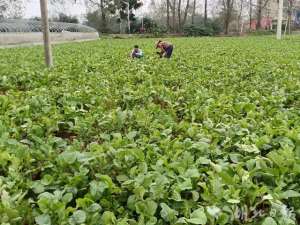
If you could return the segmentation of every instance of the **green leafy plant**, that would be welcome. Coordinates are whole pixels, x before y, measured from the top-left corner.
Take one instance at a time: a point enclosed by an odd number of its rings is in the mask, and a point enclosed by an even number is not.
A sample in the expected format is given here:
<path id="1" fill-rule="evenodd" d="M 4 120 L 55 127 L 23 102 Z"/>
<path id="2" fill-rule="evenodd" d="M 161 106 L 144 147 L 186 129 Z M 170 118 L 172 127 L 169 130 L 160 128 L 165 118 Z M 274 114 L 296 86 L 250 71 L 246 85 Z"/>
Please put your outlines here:
<path id="1" fill-rule="evenodd" d="M 237 224 L 260 225 L 285 225 L 298 224 L 300 216 L 300 135 L 300 91 L 298 45 L 299 37 L 291 37 L 280 43 L 271 37 L 261 36 L 244 38 L 175 38 L 169 40 L 175 45 L 174 54 L 170 60 L 158 59 L 154 50 L 155 39 L 111 39 L 54 46 L 55 67 L 50 70 L 43 68 L 42 47 L 1 49 L 0 78 L 0 224 L 30 224 L 48 225 L 52 224 L 127 225 L 189 225 L 194 224 L 217 225 Z M 126 55 L 136 43 L 145 53 L 144 60 L 132 60 Z"/>

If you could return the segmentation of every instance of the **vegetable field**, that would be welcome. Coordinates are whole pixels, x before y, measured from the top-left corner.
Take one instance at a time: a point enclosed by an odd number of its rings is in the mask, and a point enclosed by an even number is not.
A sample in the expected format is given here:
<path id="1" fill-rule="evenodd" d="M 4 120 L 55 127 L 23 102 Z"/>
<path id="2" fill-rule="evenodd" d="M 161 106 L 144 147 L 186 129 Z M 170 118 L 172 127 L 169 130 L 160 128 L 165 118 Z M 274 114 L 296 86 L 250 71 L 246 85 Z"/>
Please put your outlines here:
<path id="1" fill-rule="evenodd" d="M 190 224 L 223 225 L 227 224 L 278 225 L 298 224 L 300 214 L 300 37 L 277 41 L 272 37 L 251 37 L 247 38 L 211 38 L 169 39 L 175 44 L 174 57 L 170 60 L 159 59 L 155 53 L 154 39 L 104 40 L 83 43 L 56 45 L 54 49 L 56 67 L 47 71 L 43 65 L 43 47 L 8 49 L 0 49 L 0 225 L 67 225 L 83 224 L 90 225 L 177 225 Z M 139 44 L 146 54 L 142 60 L 131 60 L 127 56 L 134 44 Z"/>

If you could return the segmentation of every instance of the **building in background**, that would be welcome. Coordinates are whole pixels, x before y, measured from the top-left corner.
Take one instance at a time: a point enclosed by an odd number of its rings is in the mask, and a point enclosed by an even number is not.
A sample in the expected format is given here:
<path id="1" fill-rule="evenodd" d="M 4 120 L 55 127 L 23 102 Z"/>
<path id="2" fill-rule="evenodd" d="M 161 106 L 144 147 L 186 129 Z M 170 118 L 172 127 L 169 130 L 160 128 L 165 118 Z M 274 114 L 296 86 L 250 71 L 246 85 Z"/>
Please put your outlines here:
<path id="1" fill-rule="evenodd" d="M 262 8 L 262 15 L 260 23 L 260 29 L 267 30 L 277 29 L 276 28 L 277 24 L 278 6 L 278 1 L 276 0 L 267 0 L 266 6 Z M 300 1 L 298 0 L 289 0 L 284 2 L 283 22 L 283 26 L 286 26 L 288 22 L 294 28 L 300 28 Z M 256 17 L 255 10 L 254 13 L 253 18 L 251 21 L 251 30 L 257 30 L 258 25 L 257 27 L 258 22 Z M 290 20 L 289 22 L 289 18 L 290 16 Z"/>

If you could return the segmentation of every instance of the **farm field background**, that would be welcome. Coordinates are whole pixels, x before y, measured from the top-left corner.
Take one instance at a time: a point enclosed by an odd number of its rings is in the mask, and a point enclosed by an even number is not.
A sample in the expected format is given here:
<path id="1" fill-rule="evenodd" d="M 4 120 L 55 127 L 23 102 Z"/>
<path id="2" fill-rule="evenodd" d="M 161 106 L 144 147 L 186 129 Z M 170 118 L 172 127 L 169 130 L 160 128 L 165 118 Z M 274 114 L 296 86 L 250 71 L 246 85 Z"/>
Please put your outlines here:
<path id="1" fill-rule="evenodd" d="M 187 38 L 169 39 L 175 44 L 174 57 L 170 60 L 160 60 L 155 53 L 155 39 L 101 40 L 92 42 L 58 45 L 54 47 L 55 67 L 49 71 L 43 67 L 42 47 L 9 49 L 0 49 L 0 224 L 28 224 L 147 225 L 207 224 L 211 225 L 240 224 L 286 225 L 298 223 L 300 213 L 300 37 L 296 37 L 278 42 L 272 37 L 226 38 Z M 127 57 L 134 44 L 139 44 L 146 56 L 141 60 L 132 60 Z"/>

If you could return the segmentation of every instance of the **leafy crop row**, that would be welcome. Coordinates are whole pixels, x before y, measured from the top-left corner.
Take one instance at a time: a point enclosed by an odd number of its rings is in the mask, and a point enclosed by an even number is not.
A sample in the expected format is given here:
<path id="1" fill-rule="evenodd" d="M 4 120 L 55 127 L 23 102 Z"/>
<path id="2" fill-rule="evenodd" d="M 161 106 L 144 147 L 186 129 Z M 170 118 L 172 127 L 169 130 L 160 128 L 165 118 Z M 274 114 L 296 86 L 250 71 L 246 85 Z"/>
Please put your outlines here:
<path id="1" fill-rule="evenodd" d="M 69 224 L 106 225 L 164 225 L 205 224 L 210 225 L 243 224 L 283 225 L 296 224 L 300 214 L 300 69 L 299 38 L 277 42 L 270 37 L 248 38 L 192 38 L 171 40 L 175 45 L 174 57 L 170 60 L 160 60 L 155 56 L 154 40 L 105 40 L 76 44 L 55 45 L 55 68 L 49 71 L 43 68 L 42 47 L 0 50 L 0 224 L 45 225 Z M 134 61 L 127 58 L 128 52 L 136 42 L 145 50 L 146 58 Z"/>

